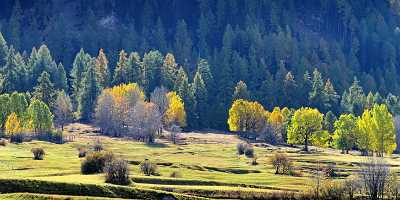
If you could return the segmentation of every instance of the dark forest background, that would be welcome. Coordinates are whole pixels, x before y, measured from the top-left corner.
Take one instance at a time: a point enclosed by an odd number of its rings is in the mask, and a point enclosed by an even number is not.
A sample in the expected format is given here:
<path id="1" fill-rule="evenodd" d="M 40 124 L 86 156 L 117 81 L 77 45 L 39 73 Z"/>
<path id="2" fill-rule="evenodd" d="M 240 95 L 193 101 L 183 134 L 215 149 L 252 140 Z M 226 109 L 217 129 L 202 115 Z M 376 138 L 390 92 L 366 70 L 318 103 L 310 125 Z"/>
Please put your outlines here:
<path id="1" fill-rule="evenodd" d="M 390 104 L 392 113 L 397 114 L 400 110 L 398 98 L 400 91 L 399 67 L 400 59 L 400 2 L 396 0 L 261 0 L 80 0 L 1 0 L 0 5 L 0 29 L 8 45 L 20 53 L 27 72 L 38 73 L 26 87 L 13 87 L 18 91 L 31 91 L 40 73 L 35 71 L 30 65 L 32 58 L 32 48 L 45 44 L 51 52 L 51 60 L 62 64 L 68 79 L 68 85 L 65 89 L 73 96 L 71 73 L 76 55 L 82 49 L 93 57 L 97 56 L 100 48 L 104 49 L 108 59 L 111 74 L 113 74 L 120 58 L 120 51 L 137 52 L 141 58 L 152 50 L 157 50 L 164 56 L 168 53 L 173 53 L 177 63 L 187 74 L 189 82 L 193 81 L 201 59 L 205 59 L 211 71 L 212 80 L 205 80 L 207 88 L 207 103 L 203 109 L 210 110 L 205 116 L 210 122 L 200 127 L 224 129 L 226 125 L 227 111 L 235 97 L 240 92 L 240 97 L 259 101 L 269 110 L 276 106 L 295 108 L 306 106 L 316 107 L 323 112 L 353 112 L 357 114 L 371 101 Z M 8 65 L 4 58 L 0 63 L 0 67 Z M 189 126 L 193 119 L 189 118 Z M 3 92 L 10 92 L 3 88 Z"/>

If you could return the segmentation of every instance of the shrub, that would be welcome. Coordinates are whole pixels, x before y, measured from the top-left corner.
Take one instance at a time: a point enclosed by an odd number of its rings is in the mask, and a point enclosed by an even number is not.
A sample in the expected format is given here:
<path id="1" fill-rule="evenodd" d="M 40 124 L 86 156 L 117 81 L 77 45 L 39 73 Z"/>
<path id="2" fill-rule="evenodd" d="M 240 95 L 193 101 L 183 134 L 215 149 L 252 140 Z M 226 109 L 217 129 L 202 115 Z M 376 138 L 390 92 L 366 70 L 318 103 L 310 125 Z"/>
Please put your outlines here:
<path id="1" fill-rule="evenodd" d="M 328 165 L 322 169 L 323 172 L 326 177 L 337 177 L 337 174 L 335 170 L 334 165 L 330 164 Z"/>
<path id="2" fill-rule="evenodd" d="M 244 152 L 245 156 L 249 158 L 253 158 L 254 156 L 254 150 L 252 146 L 251 145 L 247 145 Z"/>
<path id="3" fill-rule="evenodd" d="M 84 174 L 90 174 L 99 173 L 103 172 L 104 168 L 106 165 L 106 163 L 113 161 L 114 157 L 114 156 L 112 153 L 108 152 L 94 152 L 86 156 L 85 160 L 82 161 L 81 166 L 81 173 Z"/>
<path id="4" fill-rule="evenodd" d="M 104 169 L 106 180 L 105 182 L 119 185 L 129 185 L 130 183 L 129 174 L 129 170 L 127 161 L 123 160 L 114 160 L 112 161 L 107 163 Z"/>
<path id="5" fill-rule="evenodd" d="M 78 152 L 78 156 L 79 158 L 86 157 L 87 152 L 86 148 L 80 147 L 79 149 L 78 147 L 79 154 Z"/>
<path id="6" fill-rule="evenodd" d="M 7 144 L 7 140 L 3 139 L 0 139 L 0 146 L 6 146 Z"/>
<path id="7" fill-rule="evenodd" d="M 275 170 L 275 174 L 285 174 L 289 175 L 291 173 L 292 169 L 292 164 L 290 160 L 287 155 L 280 153 L 275 153 L 273 157 L 270 159 L 270 163 L 274 166 Z"/>
<path id="8" fill-rule="evenodd" d="M 237 151 L 238 155 L 243 155 L 245 151 L 247 144 L 243 143 L 238 143 L 237 146 Z"/>
<path id="9" fill-rule="evenodd" d="M 10 142 L 13 143 L 22 143 L 24 139 L 24 135 L 21 133 L 17 133 L 19 134 L 14 134 L 10 136 Z"/>
<path id="10" fill-rule="evenodd" d="M 175 178 L 182 178 L 182 174 L 178 171 L 173 171 L 170 175 L 170 177 Z"/>
<path id="11" fill-rule="evenodd" d="M 254 156 L 252 159 L 251 165 L 258 165 L 257 158 L 257 156 Z"/>
<path id="12" fill-rule="evenodd" d="M 103 150 L 104 150 L 104 148 L 103 143 L 99 140 L 101 139 L 98 139 L 94 142 L 93 149 L 95 152 L 99 152 Z"/>
<path id="13" fill-rule="evenodd" d="M 140 166 L 140 171 L 147 176 L 153 175 L 157 175 L 158 174 L 157 169 L 158 171 L 157 166 L 157 165 L 152 163 L 152 162 L 149 161 L 151 160 L 146 159 L 140 164 L 139 168 Z"/>
<path id="14" fill-rule="evenodd" d="M 36 160 L 43 160 L 45 153 L 45 151 L 41 148 L 34 148 L 30 150 L 32 151 L 30 152 L 32 152 L 34 156 L 33 159 Z"/>

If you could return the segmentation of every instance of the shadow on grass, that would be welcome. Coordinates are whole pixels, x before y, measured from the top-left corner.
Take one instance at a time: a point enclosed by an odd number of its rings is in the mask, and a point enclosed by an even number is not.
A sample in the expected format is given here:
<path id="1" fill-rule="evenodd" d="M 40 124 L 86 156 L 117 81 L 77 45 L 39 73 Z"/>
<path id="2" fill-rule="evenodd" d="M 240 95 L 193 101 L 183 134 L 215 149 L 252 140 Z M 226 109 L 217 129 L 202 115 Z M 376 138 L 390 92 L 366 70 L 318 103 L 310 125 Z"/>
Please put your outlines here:
<path id="1" fill-rule="evenodd" d="M 161 143 L 147 143 L 146 146 L 156 148 L 166 148 L 169 146 L 167 144 Z"/>

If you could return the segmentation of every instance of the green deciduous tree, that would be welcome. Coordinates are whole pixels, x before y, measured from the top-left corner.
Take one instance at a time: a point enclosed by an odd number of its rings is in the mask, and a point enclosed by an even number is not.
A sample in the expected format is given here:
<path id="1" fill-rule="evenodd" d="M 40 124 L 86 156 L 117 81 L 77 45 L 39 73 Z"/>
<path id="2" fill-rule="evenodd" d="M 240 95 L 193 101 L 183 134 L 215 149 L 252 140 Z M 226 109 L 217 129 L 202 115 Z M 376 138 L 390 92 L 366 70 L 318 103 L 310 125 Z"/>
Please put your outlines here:
<path id="1" fill-rule="evenodd" d="M 45 103 L 37 99 L 34 99 L 29 106 L 27 110 L 28 122 L 28 127 L 33 130 L 35 134 L 45 134 L 50 132 L 53 126 L 53 116 L 48 107 Z"/>
<path id="2" fill-rule="evenodd" d="M 373 147 L 374 151 L 379 155 L 377 156 L 383 156 L 383 153 L 391 154 L 396 148 L 396 137 L 394 124 L 392 115 L 385 104 L 375 105 L 374 106 L 371 111 L 373 122 L 371 125 L 374 133 Z"/>
<path id="3" fill-rule="evenodd" d="M 288 144 L 305 144 L 304 150 L 308 152 L 308 146 L 313 138 L 320 139 L 316 137 L 321 131 L 322 127 L 323 115 L 317 109 L 307 108 L 301 108 L 296 110 L 291 120 L 291 124 L 288 129 Z"/>
<path id="4" fill-rule="evenodd" d="M 346 153 L 354 147 L 356 143 L 357 129 L 357 122 L 356 124 L 357 118 L 352 114 L 344 114 L 339 117 L 339 118 L 334 124 L 335 129 L 334 136 L 334 144 L 336 148 L 341 149 L 343 153 Z"/>

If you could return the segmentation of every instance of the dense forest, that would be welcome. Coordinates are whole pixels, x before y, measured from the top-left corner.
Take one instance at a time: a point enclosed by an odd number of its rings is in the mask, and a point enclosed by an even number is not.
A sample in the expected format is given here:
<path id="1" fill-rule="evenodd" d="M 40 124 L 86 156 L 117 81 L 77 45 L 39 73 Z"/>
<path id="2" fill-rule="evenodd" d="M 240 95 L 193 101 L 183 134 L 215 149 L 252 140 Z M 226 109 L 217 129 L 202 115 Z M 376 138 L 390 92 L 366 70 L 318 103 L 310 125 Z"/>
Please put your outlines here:
<path id="1" fill-rule="evenodd" d="M 40 98 L 51 107 L 56 98 L 56 92 L 46 93 L 51 88 L 66 91 L 71 97 L 74 110 L 82 111 L 81 120 L 91 120 L 97 97 L 102 89 L 123 83 L 136 82 L 143 88 L 147 98 L 156 87 L 163 85 L 169 90 L 177 91 L 185 103 L 188 127 L 195 129 L 210 128 L 227 129 L 228 110 L 236 98 L 260 102 L 265 108 L 272 110 L 275 106 L 294 108 L 305 106 L 314 107 L 324 113 L 331 111 L 336 115 L 343 112 L 361 115 L 364 108 L 371 108 L 374 103 L 386 103 L 393 115 L 400 114 L 400 103 L 397 96 L 400 95 L 399 69 L 400 55 L 400 27 L 400 5 L 398 1 L 388 0 L 361 0 L 357 1 L 337 0 L 332 1 L 320 0 L 310 1 L 294 0 L 280 1 L 258 0 L 247 1 L 203 0 L 194 1 L 174 0 L 147 0 L 127 1 L 105 0 L 89 1 L 85 0 L 67 1 L 40 0 L 36 1 L 4 0 L 0 9 L 0 62 L 3 94 L 15 91 L 46 95 Z M 83 112 L 89 107 L 89 113 Z"/>

